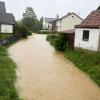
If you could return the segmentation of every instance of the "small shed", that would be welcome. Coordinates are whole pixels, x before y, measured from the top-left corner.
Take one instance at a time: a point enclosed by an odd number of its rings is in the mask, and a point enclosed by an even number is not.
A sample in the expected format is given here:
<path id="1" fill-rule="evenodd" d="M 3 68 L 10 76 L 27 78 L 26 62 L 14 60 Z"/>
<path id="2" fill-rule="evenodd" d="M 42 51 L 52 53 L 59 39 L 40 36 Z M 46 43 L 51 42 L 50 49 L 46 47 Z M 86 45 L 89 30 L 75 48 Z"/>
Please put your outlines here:
<path id="1" fill-rule="evenodd" d="M 74 44 L 75 48 L 80 48 L 96 51 L 100 51 L 100 5 L 96 10 L 92 11 L 82 22 L 81 24 L 75 26 L 75 43 Z"/>
<path id="2" fill-rule="evenodd" d="M 69 47 L 74 48 L 74 42 L 75 30 L 73 29 L 69 29 L 71 30 L 68 30 L 60 32 L 61 33 L 63 33 L 66 38 L 66 42 L 67 42 Z"/>

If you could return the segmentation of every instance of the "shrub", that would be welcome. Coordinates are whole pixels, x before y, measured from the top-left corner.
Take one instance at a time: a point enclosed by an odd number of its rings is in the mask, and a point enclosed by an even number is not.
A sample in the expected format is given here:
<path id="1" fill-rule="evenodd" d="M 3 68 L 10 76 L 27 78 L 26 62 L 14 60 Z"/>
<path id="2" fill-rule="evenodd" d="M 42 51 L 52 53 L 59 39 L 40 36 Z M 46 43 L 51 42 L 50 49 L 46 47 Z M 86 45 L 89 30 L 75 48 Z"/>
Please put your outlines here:
<path id="1" fill-rule="evenodd" d="M 55 40 L 56 36 L 57 35 L 47 35 L 47 39 L 46 40 L 50 42 L 51 45 L 53 45 L 53 41 Z"/>
<path id="2" fill-rule="evenodd" d="M 47 40 L 51 42 L 50 43 L 54 46 L 56 50 L 61 51 L 65 51 L 67 47 L 67 41 L 63 34 L 59 34 L 57 35 L 49 35 L 47 36 Z"/>
<path id="3" fill-rule="evenodd" d="M 32 35 L 32 32 L 24 25 L 20 23 L 18 24 L 17 22 L 16 26 L 16 30 L 17 34 L 20 34 L 22 38 L 26 38 L 27 36 Z"/>
<path id="4" fill-rule="evenodd" d="M 8 37 L 12 36 L 14 34 L 10 33 L 0 33 L 0 39 L 6 39 Z"/>
<path id="5" fill-rule="evenodd" d="M 57 37 L 57 38 L 54 39 L 53 44 L 56 50 L 61 51 L 65 51 L 67 46 L 67 43 L 65 38 L 63 34 L 59 34 Z"/>

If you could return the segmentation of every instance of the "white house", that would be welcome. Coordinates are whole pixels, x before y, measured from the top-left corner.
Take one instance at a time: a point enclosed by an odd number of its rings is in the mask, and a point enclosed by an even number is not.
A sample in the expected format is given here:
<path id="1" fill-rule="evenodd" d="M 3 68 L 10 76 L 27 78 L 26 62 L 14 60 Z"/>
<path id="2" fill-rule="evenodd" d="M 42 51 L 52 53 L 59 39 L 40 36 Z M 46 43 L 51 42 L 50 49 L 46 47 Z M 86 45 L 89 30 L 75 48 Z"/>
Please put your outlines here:
<path id="1" fill-rule="evenodd" d="M 0 32 L 3 33 L 14 33 L 14 31 L 15 19 L 13 15 L 14 14 L 8 13 L 6 13 L 5 3 L 0 1 Z"/>
<path id="2" fill-rule="evenodd" d="M 81 23 L 83 20 L 83 19 L 79 17 L 79 16 L 74 13 L 68 13 L 68 14 L 58 19 L 53 22 L 53 30 L 59 32 L 66 31 L 72 29 L 70 30 L 74 29 L 74 26 Z"/>
<path id="3" fill-rule="evenodd" d="M 43 20 L 43 30 L 52 30 L 52 22 L 57 18 L 50 18 L 44 17 Z"/>
<path id="4" fill-rule="evenodd" d="M 100 7 L 97 7 L 99 8 L 93 11 L 83 20 L 81 24 L 75 26 L 75 38 L 74 47 L 78 48 L 76 47 L 95 51 L 100 51 Z"/>

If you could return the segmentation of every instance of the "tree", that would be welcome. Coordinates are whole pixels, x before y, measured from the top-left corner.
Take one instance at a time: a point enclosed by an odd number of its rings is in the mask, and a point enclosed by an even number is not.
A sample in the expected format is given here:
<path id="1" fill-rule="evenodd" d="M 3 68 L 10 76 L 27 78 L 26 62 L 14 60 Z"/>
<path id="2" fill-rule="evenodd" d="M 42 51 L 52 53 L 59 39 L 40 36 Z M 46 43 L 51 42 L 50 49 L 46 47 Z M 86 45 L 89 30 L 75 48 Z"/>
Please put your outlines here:
<path id="1" fill-rule="evenodd" d="M 32 32 L 24 25 L 23 24 L 23 23 L 19 21 L 20 22 L 16 22 L 15 27 L 17 35 L 18 34 L 23 38 L 27 38 L 27 36 L 32 35 Z"/>
<path id="2" fill-rule="evenodd" d="M 27 7 L 25 10 L 24 14 L 23 12 L 23 17 L 22 22 L 28 29 L 34 32 L 38 32 L 38 31 L 42 30 L 43 26 L 43 18 L 42 16 L 40 20 L 38 20 L 33 8 L 31 7 Z"/>
<path id="3" fill-rule="evenodd" d="M 22 23 L 32 31 L 34 32 L 35 30 L 35 28 L 37 17 L 35 13 L 33 8 L 31 7 L 26 7 L 25 12 L 24 11 L 23 16 Z"/>
<path id="4" fill-rule="evenodd" d="M 44 29 L 43 28 L 43 17 L 41 17 L 40 22 L 40 30 Z"/>
<path id="5" fill-rule="evenodd" d="M 36 19 L 35 22 L 35 29 L 34 27 L 35 32 L 38 32 L 43 29 L 43 17 L 41 17 L 40 20 Z"/>

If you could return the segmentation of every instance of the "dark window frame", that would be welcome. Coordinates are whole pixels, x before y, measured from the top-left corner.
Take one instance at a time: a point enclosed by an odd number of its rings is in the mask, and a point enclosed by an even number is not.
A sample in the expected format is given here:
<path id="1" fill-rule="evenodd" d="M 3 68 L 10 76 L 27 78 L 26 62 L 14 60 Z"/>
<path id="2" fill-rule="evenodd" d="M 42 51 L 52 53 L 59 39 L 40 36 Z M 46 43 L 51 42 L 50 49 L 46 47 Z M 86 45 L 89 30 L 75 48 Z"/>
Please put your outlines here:
<path id="1" fill-rule="evenodd" d="M 82 40 L 85 41 L 89 41 L 89 35 L 90 31 L 88 30 L 83 30 L 83 35 Z"/>

